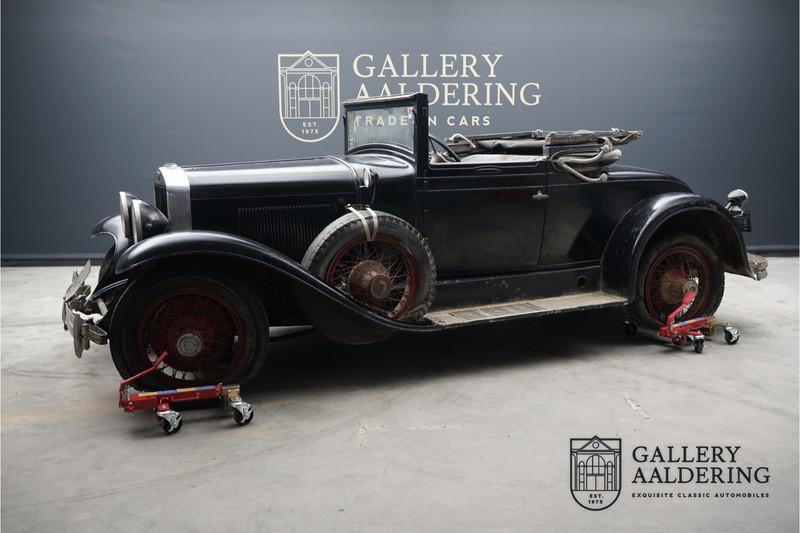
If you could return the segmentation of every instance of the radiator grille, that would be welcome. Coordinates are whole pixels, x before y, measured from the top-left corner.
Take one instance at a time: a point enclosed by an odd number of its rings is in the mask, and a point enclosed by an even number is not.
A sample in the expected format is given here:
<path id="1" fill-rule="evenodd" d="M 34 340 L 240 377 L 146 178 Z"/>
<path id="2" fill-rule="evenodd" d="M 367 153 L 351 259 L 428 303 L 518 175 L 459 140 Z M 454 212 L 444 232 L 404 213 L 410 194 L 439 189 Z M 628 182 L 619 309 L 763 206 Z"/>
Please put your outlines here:
<path id="1" fill-rule="evenodd" d="M 336 209 L 334 204 L 312 204 L 307 205 L 248 207 L 238 209 L 238 226 L 240 235 L 257 241 L 270 246 L 296 260 L 301 260 L 311 242 L 336 216 Z"/>
<path id="2" fill-rule="evenodd" d="M 157 184 L 154 185 L 155 191 L 155 207 L 161 211 L 165 216 L 169 217 L 167 205 L 167 195 L 166 188 Z"/>

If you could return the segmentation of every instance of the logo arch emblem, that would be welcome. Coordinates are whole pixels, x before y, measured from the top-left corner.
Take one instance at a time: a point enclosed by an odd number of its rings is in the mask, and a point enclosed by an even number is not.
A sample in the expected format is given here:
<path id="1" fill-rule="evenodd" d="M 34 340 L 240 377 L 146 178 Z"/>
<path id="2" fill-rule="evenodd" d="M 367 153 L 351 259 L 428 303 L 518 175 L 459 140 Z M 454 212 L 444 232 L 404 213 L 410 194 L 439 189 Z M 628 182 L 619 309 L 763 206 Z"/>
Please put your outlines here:
<path id="1" fill-rule="evenodd" d="M 610 507 L 619 498 L 621 486 L 622 447 L 620 438 L 600 438 L 596 436 L 590 438 L 570 438 L 570 485 L 572 496 L 578 504 L 588 510 L 597 511 Z"/>
<path id="2" fill-rule="evenodd" d="M 339 54 L 315 54 L 310 51 L 300 54 L 278 54 L 279 86 L 279 113 L 282 125 L 289 135 L 301 142 L 318 142 L 328 137 L 335 129 L 339 121 L 340 91 Z"/>

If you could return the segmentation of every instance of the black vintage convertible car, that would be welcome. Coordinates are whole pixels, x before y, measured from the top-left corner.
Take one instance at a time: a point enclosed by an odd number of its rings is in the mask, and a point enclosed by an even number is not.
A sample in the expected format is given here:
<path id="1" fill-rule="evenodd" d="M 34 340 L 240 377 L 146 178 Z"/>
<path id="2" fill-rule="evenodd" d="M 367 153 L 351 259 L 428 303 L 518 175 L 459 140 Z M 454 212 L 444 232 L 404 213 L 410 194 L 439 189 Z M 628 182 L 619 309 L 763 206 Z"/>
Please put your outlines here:
<path id="1" fill-rule="evenodd" d="M 428 99 L 422 94 L 345 102 L 345 155 L 272 161 L 191 166 L 163 165 L 156 174 L 154 204 L 120 192 L 119 214 L 99 221 L 92 234 L 109 234 L 115 241 L 102 263 L 95 291 L 85 284 L 91 265 L 75 276 L 65 296 L 62 316 L 79 356 L 91 343 L 109 343 L 117 370 L 126 378 L 150 366 L 162 351 L 170 353 L 159 371 L 141 380 L 140 387 L 186 386 L 246 380 L 257 374 L 264 361 L 273 326 L 309 325 L 332 339 L 347 343 L 374 343 L 396 332 L 432 333 L 443 329 L 596 308 L 627 307 L 635 321 L 656 326 L 681 301 L 683 286 L 692 279 L 700 290 L 686 317 L 714 313 L 722 298 L 725 272 L 761 279 L 766 275 L 766 262 L 746 253 L 741 231 L 749 229 L 750 215 L 742 207 L 748 196 L 741 190 L 731 192 L 726 207 L 695 194 L 680 180 L 661 172 L 620 166 L 621 146 L 641 137 L 637 131 L 522 132 L 471 136 L 456 134 L 442 142 L 428 133 Z"/>

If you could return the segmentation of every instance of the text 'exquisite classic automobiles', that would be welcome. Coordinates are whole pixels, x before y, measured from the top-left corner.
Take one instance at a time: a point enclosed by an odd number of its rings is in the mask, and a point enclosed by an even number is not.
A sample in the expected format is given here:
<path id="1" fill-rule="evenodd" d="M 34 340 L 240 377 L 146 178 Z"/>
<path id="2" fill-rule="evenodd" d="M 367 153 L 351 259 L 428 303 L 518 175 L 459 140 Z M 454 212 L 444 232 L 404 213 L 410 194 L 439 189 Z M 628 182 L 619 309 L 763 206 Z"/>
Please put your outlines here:
<path id="1" fill-rule="evenodd" d="M 559 132 L 532 131 L 471 136 L 455 134 L 443 142 L 428 134 L 428 97 L 417 94 L 345 102 L 345 155 L 257 162 L 189 166 L 163 165 L 156 174 L 154 205 L 120 192 L 120 213 L 98 222 L 92 234 L 109 234 L 115 242 L 103 261 L 95 291 L 85 284 L 90 264 L 73 281 L 64 298 L 63 319 L 74 340 L 77 356 L 92 343 L 109 343 L 113 361 L 125 378 L 149 367 L 164 350 L 170 354 L 157 372 L 140 381 L 143 388 L 243 381 L 259 373 L 270 341 L 270 326 L 309 325 L 337 342 L 359 343 L 377 342 L 396 332 L 430 333 L 449 328 L 597 308 L 624 307 L 641 324 L 657 325 L 681 302 L 683 286 L 691 279 L 699 289 L 686 318 L 714 313 L 724 293 L 724 271 L 759 279 L 766 275 L 766 261 L 747 254 L 741 232 L 750 228 L 750 214 L 742 208 L 748 196 L 738 189 L 729 194 L 727 207 L 693 193 L 684 182 L 660 172 L 618 165 L 620 146 L 639 138 L 640 132 L 626 130 Z"/>

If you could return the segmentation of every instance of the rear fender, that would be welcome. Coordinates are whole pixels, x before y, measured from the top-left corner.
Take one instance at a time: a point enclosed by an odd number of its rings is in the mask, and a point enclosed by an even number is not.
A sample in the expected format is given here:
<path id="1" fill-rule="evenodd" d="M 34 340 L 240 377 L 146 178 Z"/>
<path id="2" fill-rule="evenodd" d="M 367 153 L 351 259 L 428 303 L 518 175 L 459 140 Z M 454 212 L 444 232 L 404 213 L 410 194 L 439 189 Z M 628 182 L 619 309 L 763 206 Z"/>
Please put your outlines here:
<path id="1" fill-rule="evenodd" d="M 270 273 L 276 273 L 292 287 L 296 305 L 306 317 L 321 333 L 340 341 L 356 344 L 380 341 L 395 332 L 426 332 L 437 331 L 440 327 L 403 323 L 385 318 L 358 304 L 311 274 L 295 261 L 274 249 L 252 240 L 226 233 L 207 231 L 189 231 L 162 234 L 148 238 L 125 250 L 116 261 L 115 274 L 121 277 L 133 277 L 133 272 L 146 266 L 154 266 L 161 261 L 182 256 L 203 256 L 228 257 L 246 261 Z"/>
<path id="2" fill-rule="evenodd" d="M 634 206 L 618 224 L 608 242 L 601 261 L 603 285 L 606 290 L 631 298 L 635 296 L 639 264 L 646 248 L 655 236 L 665 231 L 678 230 L 702 237 L 714 248 L 723 265 L 725 271 L 757 279 L 748 262 L 746 249 L 742 236 L 729 212 L 715 201 L 691 193 L 668 193 L 649 198 Z"/>

